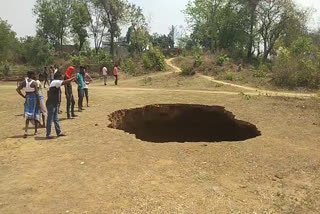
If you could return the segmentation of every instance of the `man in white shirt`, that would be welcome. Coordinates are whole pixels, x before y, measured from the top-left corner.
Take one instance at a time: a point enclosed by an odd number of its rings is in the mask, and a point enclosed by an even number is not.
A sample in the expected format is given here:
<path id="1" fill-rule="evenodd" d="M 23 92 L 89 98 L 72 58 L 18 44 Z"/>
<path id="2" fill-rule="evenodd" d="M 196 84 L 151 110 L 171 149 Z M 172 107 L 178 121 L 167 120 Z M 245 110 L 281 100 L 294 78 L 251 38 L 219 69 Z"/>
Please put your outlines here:
<path id="1" fill-rule="evenodd" d="M 102 73 L 104 80 L 104 84 L 106 87 L 107 83 L 107 74 L 108 76 L 107 72 L 107 68 L 104 66 L 102 69 Z"/>
<path id="2" fill-rule="evenodd" d="M 48 98 L 46 103 L 48 112 L 47 122 L 46 133 L 47 131 L 46 138 L 49 139 L 53 139 L 55 138 L 51 136 L 51 130 L 52 122 L 54 122 L 56 133 L 58 137 L 62 137 L 65 136 L 62 132 L 60 127 L 58 115 L 58 106 L 59 108 L 61 90 L 60 89 L 62 85 L 68 84 L 72 82 L 75 78 L 76 77 L 73 77 L 67 80 L 62 81 L 62 76 L 60 72 L 58 72 L 54 75 L 54 79 L 50 84 L 50 86 L 48 92 Z"/>

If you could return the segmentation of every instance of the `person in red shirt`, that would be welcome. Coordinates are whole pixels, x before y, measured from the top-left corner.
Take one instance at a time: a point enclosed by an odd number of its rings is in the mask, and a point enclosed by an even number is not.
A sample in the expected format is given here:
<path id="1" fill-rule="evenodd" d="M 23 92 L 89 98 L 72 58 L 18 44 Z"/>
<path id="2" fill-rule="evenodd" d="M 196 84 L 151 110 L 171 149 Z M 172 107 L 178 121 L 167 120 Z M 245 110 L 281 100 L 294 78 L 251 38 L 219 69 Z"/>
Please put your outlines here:
<path id="1" fill-rule="evenodd" d="M 118 78 L 119 72 L 117 66 L 117 64 L 115 64 L 113 72 L 113 74 L 115 78 L 115 85 L 118 85 Z"/>

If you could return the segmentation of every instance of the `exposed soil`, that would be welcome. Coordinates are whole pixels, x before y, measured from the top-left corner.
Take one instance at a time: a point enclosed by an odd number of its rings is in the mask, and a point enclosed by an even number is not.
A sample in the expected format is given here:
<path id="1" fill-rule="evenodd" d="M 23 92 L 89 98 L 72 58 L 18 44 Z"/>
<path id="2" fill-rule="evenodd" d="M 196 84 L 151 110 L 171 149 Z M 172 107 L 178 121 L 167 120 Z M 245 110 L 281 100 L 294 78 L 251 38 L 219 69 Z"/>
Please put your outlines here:
<path id="1" fill-rule="evenodd" d="M 141 140 L 159 143 L 170 142 L 210 142 L 233 141 L 242 141 L 262 135 L 256 126 L 247 122 L 236 120 L 234 115 L 230 112 L 226 111 L 224 107 L 218 106 L 195 105 L 181 104 L 163 104 L 161 105 L 151 105 L 140 108 L 116 111 L 109 116 L 111 123 L 109 127 L 122 130 L 131 134 L 135 134 L 137 138 Z"/>

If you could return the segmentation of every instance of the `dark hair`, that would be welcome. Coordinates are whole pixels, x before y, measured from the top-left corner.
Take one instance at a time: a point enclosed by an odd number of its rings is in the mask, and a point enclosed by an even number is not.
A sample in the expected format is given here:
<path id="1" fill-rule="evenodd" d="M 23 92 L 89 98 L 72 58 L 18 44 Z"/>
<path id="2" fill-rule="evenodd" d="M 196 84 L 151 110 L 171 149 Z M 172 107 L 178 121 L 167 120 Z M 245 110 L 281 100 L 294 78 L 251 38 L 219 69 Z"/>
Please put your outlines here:
<path id="1" fill-rule="evenodd" d="M 54 78 L 55 80 L 60 79 L 61 79 L 62 75 L 61 72 L 57 71 L 59 72 L 57 72 L 54 74 Z"/>
<path id="2" fill-rule="evenodd" d="M 33 71 L 28 71 L 27 74 L 28 79 L 29 78 L 33 78 L 35 74 Z"/>
<path id="3" fill-rule="evenodd" d="M 41 82 L 44 78 L 44 75 L 40 73 L 39 75 L 39 79 Z"/>

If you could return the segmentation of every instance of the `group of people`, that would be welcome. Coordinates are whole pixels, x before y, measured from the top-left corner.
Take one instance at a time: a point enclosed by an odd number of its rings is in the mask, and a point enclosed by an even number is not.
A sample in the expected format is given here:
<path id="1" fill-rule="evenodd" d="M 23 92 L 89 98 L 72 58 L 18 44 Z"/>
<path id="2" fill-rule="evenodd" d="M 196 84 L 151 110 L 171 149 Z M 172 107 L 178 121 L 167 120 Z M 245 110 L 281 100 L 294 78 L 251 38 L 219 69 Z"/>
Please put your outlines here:
<path id="1" fill-rule="evenodd" d="M 28 72 L 25 80 L 20 83 L 17 89 L 18 94 L 25 99 L 24 110 L 24 116 L 26 120 L 24 138 L 27 138 L 28 134 L 28 127 L 30 122 L 35 124 L 35 135 L 37 135 L 39 127 L 46 127 L 46 138 L 51 139 L 55 138 L 51 134 L 52 121 L 54 124 L 57 136 L 58 137 L 66 136 L 62 132 L 60 127 L 58 113 L 59 115 L 59 109 L 61 102 L 61 87 L 64 86 L 67 106 L 67 114 L 68 120 L 78 116 L 74 112 L 75 100 L 73 95 L 72 84 L 73 80 L 77 84 L 78 100 L 78 106 L 79 112 L 84 111 L 83 104 L 84 95 L 86 98 L 88 108 L 89 106 L 89 96 L 88 85 L 93 81 L 83 65 L 79 69 L 76 73 L 75 67 L 69 66 L 64 75 L 63 75 L 55 65 L 55 67 L 51 66 L 49 72 L 45 66 L 44 72 L 36 76 L 35 72 Z M 42 84 L 43 80 L 45 89 L 45 84 L 49 84 L 49 88 L 47 92 L 47 100 L 45 104 Z M 21 93 L 23 88 L 25 88 L 25 94 Z M 41 113 L 43 124 L 40 123 Z M 45 118 L 47 118 L 47 124 L 45 124 Z M 50 82 L 48 81 L 48 77 L 50 77 Z"/>
<path id="2" fill-rule="evenodd" d="M 104 84 L 106 87 L 107 83 L 108 75 L 108 71 L 107 67 L 103 66 L 105 67 L 102 67 L 101 72 L 103 76 L 104 80 Z M 119 73 L 117 65 L 115 64 L 113 68 L 113 75 L 115 79 L 115 85 L 118 85 L 118 79 Z"/>

